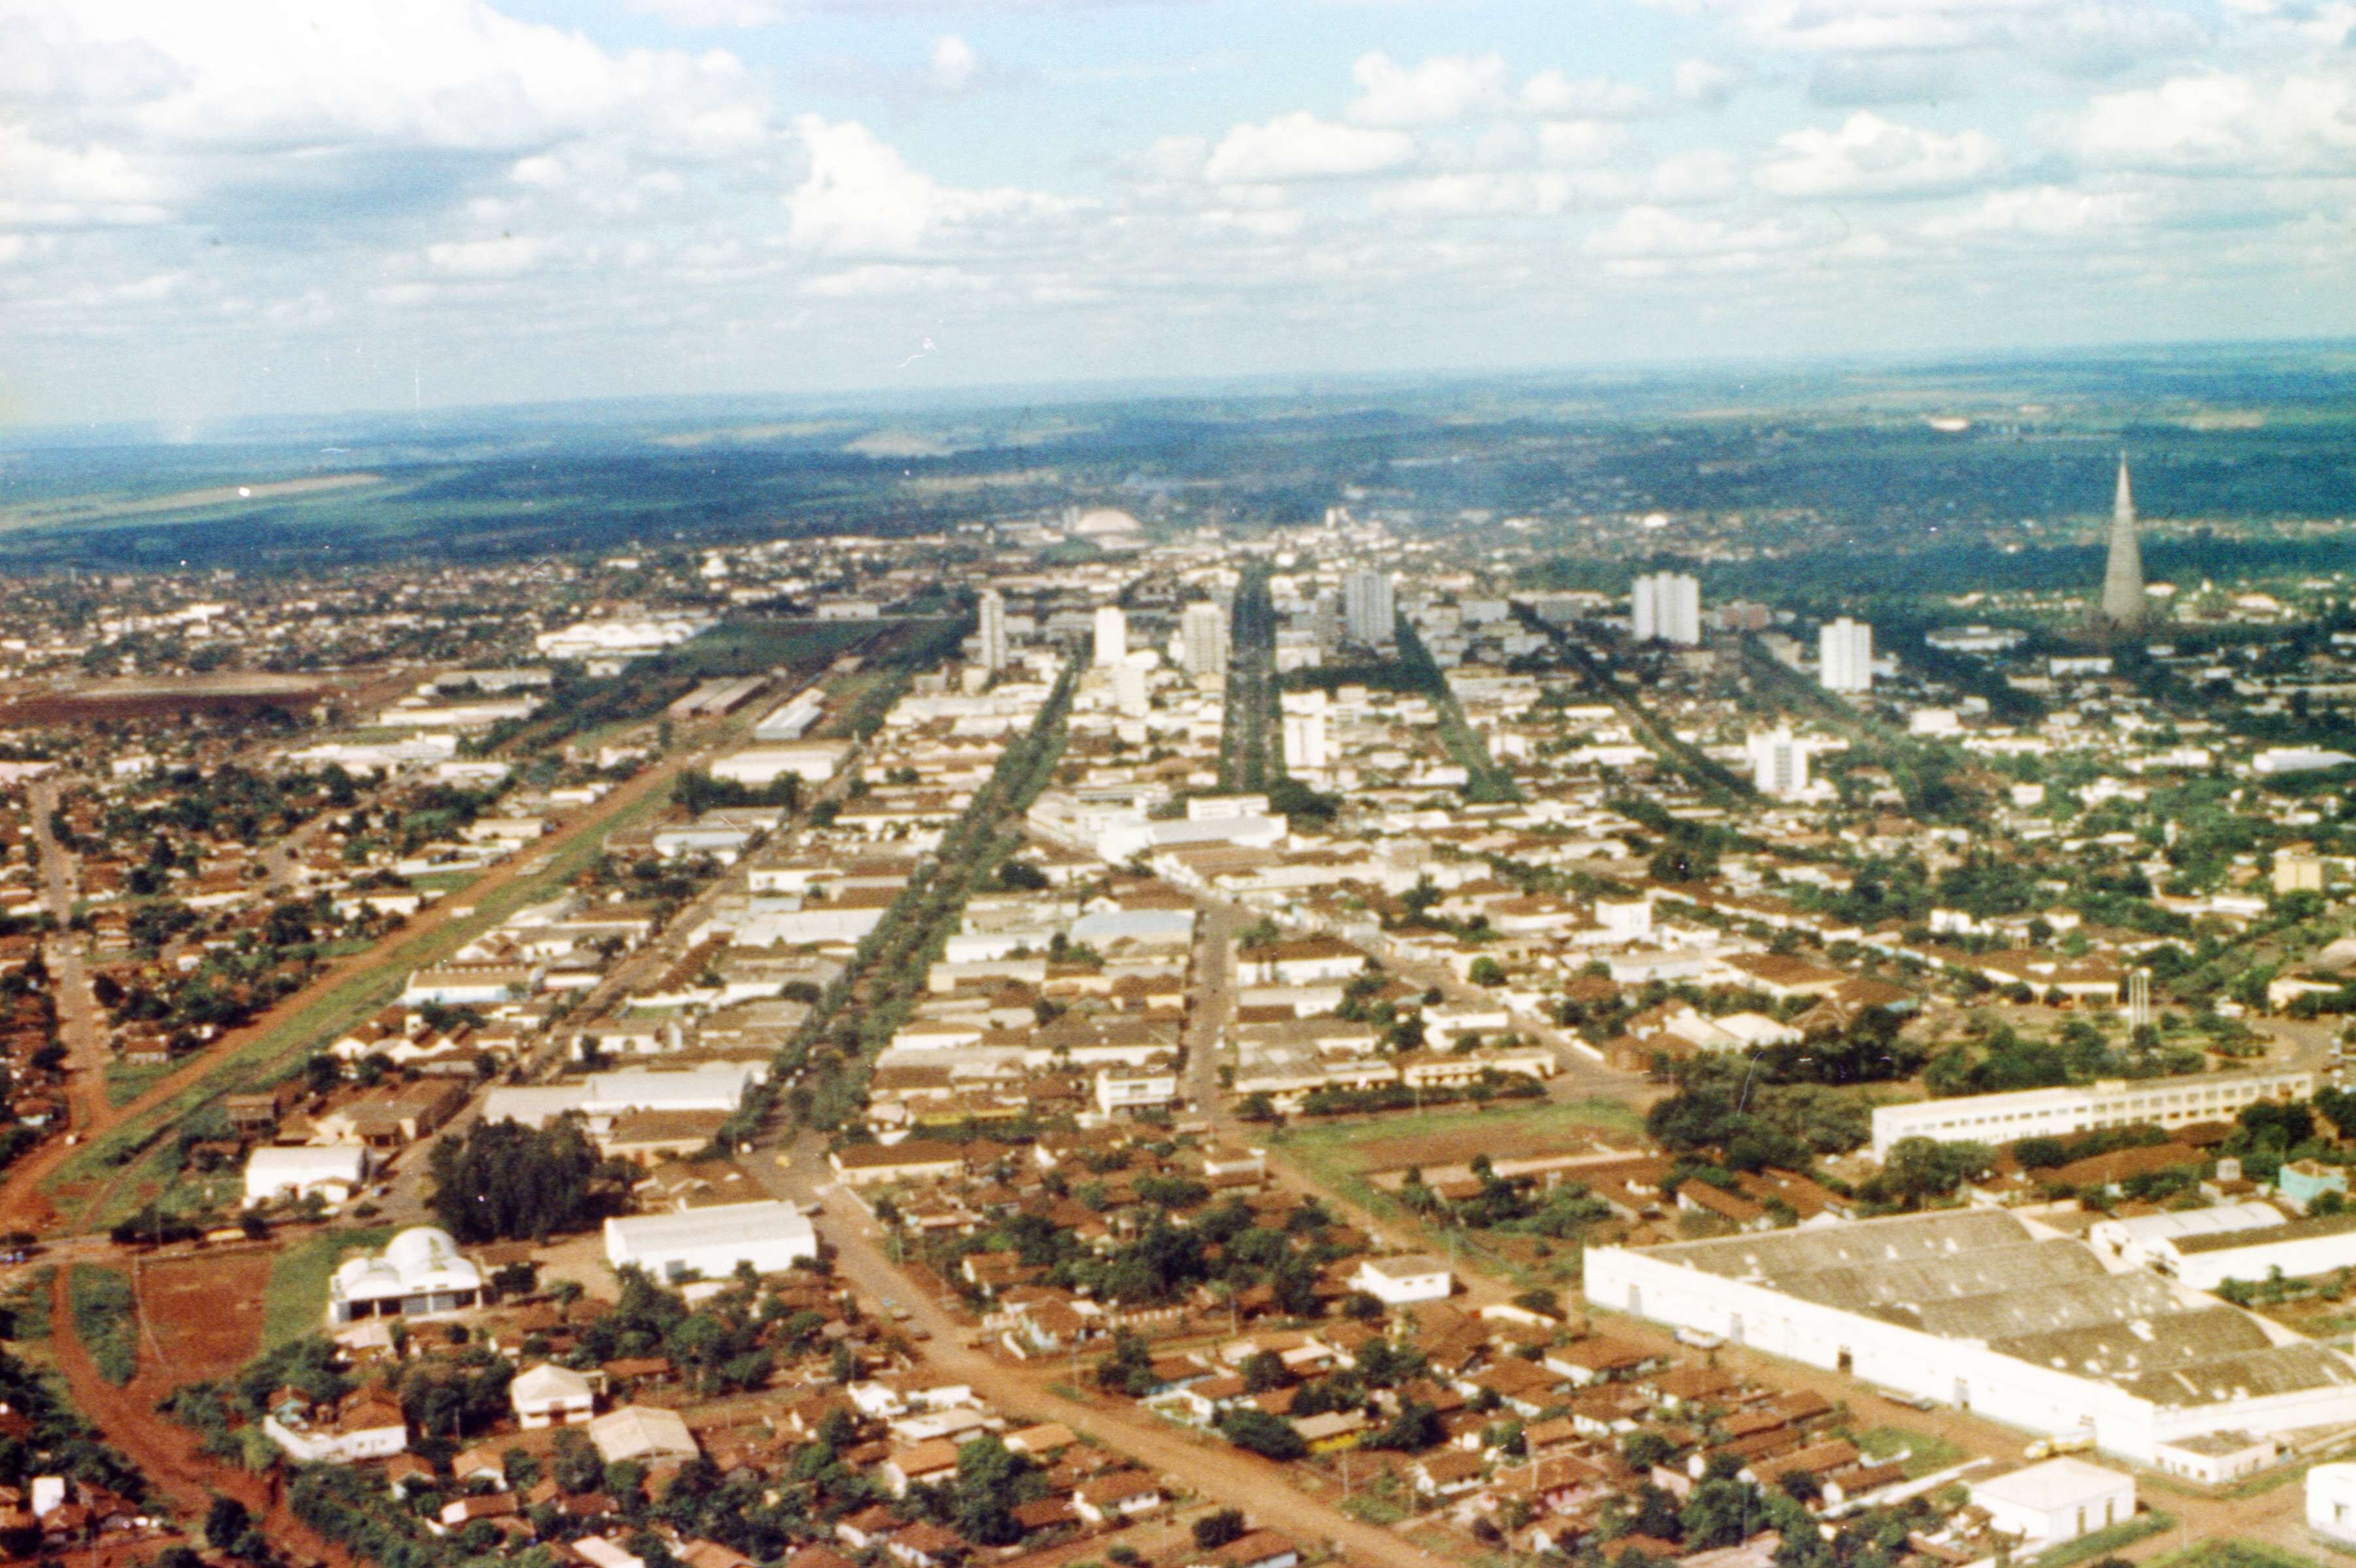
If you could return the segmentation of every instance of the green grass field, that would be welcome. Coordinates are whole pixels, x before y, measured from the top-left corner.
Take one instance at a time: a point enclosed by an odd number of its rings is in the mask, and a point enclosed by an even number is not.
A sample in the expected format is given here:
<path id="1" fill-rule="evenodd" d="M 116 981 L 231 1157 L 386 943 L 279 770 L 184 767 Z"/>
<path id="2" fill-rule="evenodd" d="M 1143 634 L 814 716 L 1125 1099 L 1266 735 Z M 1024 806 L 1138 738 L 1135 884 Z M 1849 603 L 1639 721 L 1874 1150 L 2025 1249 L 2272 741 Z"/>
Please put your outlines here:
<path id="1" fill-rule="evenodd" d="M 1494 1232 L 1452 1231 L 1425 1223 L 1367 1178 L 1375 1169 L 1389 1168 L 1383 1150 L 1403 1139 L 1428 1137 L 1478 1140 L 1465 1147 L 1489 1147 L 1500 1153 L 1540 1153 L 1549 1146 L 1568 1149 L 1594 1136 L 1628 1147 L 1642 1141 L 1642 1117 L 1633 1108 L 1615 1099 L 1593 1098 L 1580 1101 L 1517 1103 L 1483 1111 L 1454 1108 L 1401 1116 L 1352 1117 L 1295 1125 L 1272 1135 L 1270 1152 L 1331 1193 L 1387 1221 L 1414 1226 L 1435 1251 L 1447 1248 L 1453 1240 L 1472 1260 L 1523 1287 L 1555 1286 L 1576 1283 L 1582 1249 L 1577 1240 L 1554 1240 Z"/>
<path id="2" fill-rule="evenodd" d="M 2257 1542 L 2230 1540 L 2201 1541 L 2169 1555 L 2147 1559 L 2147 1568 L 2324 1568 L 2323 1561 Z"/>
<path id="3" fill-rule="evenodd" d="M 118 1060 L 110 1060 L 104 1070 L 104 1090 L 109 1105 L 120 1106 L 131 1103 L 172 1072 L 171 1064 L 130 1064 Z"/>
<path id="4" fill-rule="evenodd" d="M 102 1377 L 117 1385 L 127 1384 L 136 1373 L 139 1361 L 135 1295 L 128 1273 L 109 1266 L 77 1263 L 70 1267 L 68 1295 L 73 1330 Z"/>
<path id="5" fill-rule="evenodd" d="M 1337 1178 L 1359 1178 L 1374 1168 L 1365 1156 L 1366 1146 L 1409 1138 L 1473 1135 L 1484 1141 L 1526 1153 L 1558 1134 L 1565 1147 L 1591 1134 L 1631 1143 L 1643 1136 L 1643 1118 L 1633 1107 L 1618 1100 L 1599 1097 L 1575 1101 L 1509 1103 L 1485 1110 L 1453 1107 L 1411 1115 L 1306 1121 L 1289 1125 L 1274 1136 L 1273 1144 L 1289 1160 L 1317 1175 L 1332 1170 Z"/>
<path id="6" fill-rule="evenodd" d="M 261 1349 L 267 1351 L 320 1329 L 327 1301 L 329 1280 L 338 1264 L 353 1253 L 380 1248 L 395 1233 L 391 1226 L 330 1232 L 313 1236 L 282 1251 L 273 1263 L 264 1294 Z"/>
<path id="7" fill-rule="evenodd" d="M 546 870 L 509 882 L 475 905 L 473 914 L 393 943 L 380 962 L 355 974 L 215 1065 L 201 1080 L 83 1147 L 43 1183 L 70 1221 L 102 1229 L 136 1211 L 144 1200 L 143 1186 L 169 1179 L 170 1145 L 157 1142 L 168 1129 L 225 1093 L 275 1081 L 317 1045 L 391 1001 L 413 969 L 440 960 L 527 904 L 547 899 L 596 859 L 605 835 L 662 807 L 668 793 L 657 790 L 616 816 L 602 831 L 583 834 L 555 856 Z M 120 1167 L 136 1162 L 138 1168 L 115 1181 Z M 77 1187 L 82 1190 L 79 1205 L 70 1196 Z"/>
<path id="8" fill-rule="evenodd" d="M 1867 1455 L 1877 1459 L 1888 1459 L 1902 1452 L 1908 1453 L 1903 1467 L 1909 1478 L 1918 1478 L 1959 1463 L 1970 1456 L 1962 1447 L 1936 1435 L 1894 1426 L 1877 1426 L 1858 1435 L 1854 1440 Z"/>
<path id="9" fill-rule="evenodd" d="M 757 674 L 779 667 L 804 667 L 827 662 L 877 637 L 894 624 L 884 621 L 746 620 L 726 622 L 680 645 L 663 657 L 666 667 L 710 677 Z"/>

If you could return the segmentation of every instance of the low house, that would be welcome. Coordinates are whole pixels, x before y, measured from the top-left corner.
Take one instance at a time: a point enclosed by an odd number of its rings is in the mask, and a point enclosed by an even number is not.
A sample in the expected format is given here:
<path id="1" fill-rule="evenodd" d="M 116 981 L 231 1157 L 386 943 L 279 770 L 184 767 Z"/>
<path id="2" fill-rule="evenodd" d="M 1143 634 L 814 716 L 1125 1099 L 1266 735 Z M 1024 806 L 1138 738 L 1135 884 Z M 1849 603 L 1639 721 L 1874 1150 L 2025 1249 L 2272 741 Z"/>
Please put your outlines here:
<path id="1" fill-rule="evenodd" d="M 2222 1486 L 2240 1480 L 2274 1463 L 2281 1449 L 2274 1437 L 2231 1430 L 2192 1435 L 2163 1441 L 2154 1445 L 2154 1466 L 2164 1474 L 2201 1485 Z"/>
<path id="2" fill-rule="evenodd" d="M 350 1464 L 390 1457 L 406 1450 L 408 1439 L 406 1421 L 399 1403 L 378 1392 L 364 1391 L 349 1395 L 338 1406 L 304 1408 L 289 1403 L 263 1416 L 263 1434 L 298 1463 Z"/>
<path id="3" fill-rule="evenodd" d="M 1158 1482 L 1149 1473 L 1140 1470 L 1128 1470 L 1098 1477 L 1082 1484 L 1074 1499 L 1074 1509 L 1091 1523 L 1100 1524 L 1138 1518 L 1160 1509 L 1166 1499 Z"/>
<path id="4" fill-rule="evenodd" d="M 573 1424 L 590 1420 L 594 1413 L 595 1392 L 589 1379 L 581 1372 L 552 1363 L 541 1363 L 516 1376 L 509 1387 L 510 1402 L 520 1427 L 530 1430 Z"/>
<path id="5" fill-rule="evenodd" d="M 2025 1545 L 2052 1547 L 2133 1519 L 2136 1509 L 2134 1477 L 2066 1455 L 1997 1477 L 1969 1482 L 1972 1502 L 1988 1512 L 1993 1530 L 2020 1538 Z"/>
<path id="6" fill-rule="evenodd" d="M 674 1410 L 629 1404 L 589 1423 L 589 1435 L 601 1457 L 608 1464 L 625 1460 L 692 1459 L 701 1452 L 683 1418 Z"/>
<path id="7" fill-rule="evenodd" d="M 879 1186 L 895 1183 L 947 1180 L 963 1173 L 963 1154 L 958 1145 L 937 1140 L 911 1138 L 894 1145 L 854 1145 L 835 1151 L 828 1157 L 840 1181 L 846 1187 Z"/>
<path id="8" fill-rule="evenodd" d="M 1302 1559 L 1299 1547 L 1288 1537 L 1273 1531 L 1254 1531 L 1206 1553 L 1195 1553 L 1187 1558 L 1188 1568 L 1299 1568 Z"/>
<path id="9" fill-rule="evenodd" d="M 1449 1298 L 1453 1289 L 1452 1275 L 1444 1262 L 1426 1255 L 1411 1254 L 1403 1256 L 1364 1259 L 1351 1278 L 1353 1287 L 1365 1292 L 1389 1307 Z"/>
<path id="10" fill-rule="evenodd" d="M 370 1167 L 368 1150 L 356 1145 L 331 1147 L 262 1147 L 251 1151 L 244 1171 L 244 1204 L 248 1207 L 318 1197 L 334 1208 L 349 1200 L 365 1183 Z"/>

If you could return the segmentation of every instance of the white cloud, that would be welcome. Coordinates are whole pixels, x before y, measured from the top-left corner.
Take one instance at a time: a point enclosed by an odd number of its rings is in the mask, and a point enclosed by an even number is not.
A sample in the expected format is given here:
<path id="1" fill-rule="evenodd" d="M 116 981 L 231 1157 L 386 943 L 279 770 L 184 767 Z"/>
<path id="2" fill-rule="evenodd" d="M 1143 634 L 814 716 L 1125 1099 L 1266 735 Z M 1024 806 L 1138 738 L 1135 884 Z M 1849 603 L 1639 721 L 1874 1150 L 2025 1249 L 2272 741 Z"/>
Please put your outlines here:
<path id="1" fill-rule="evenodd" d="M 2063 7 L 2054 0 L 1654 0 L 1676 12 L 1713 14 L 1727 20 L 1752 43 L 1770 48 L 1811 51 L 1863 51 L 1951 49 L 1986 44 L 2004 36 L 2024 21 L 2051 16 Z"/>
<path id="2" fill-rule="evenodd" d="M 1942 240 L 1989 237 L 2016 237 L 2040 240 L 2067 240 L 2114 233 L 2141 223 L 2147 205 L 2138 194 L 2128 192 L 2091 192 L 2045 185 L 1986 193 L 1976 204 L 1957 212 L 1937 214 L 1919 226 L 1925 236 Z"/>
<path id="3" fill-rule="evenodd" d="M 171 0 L 77 0 L 73 5 L 42 8 L 39 24 L 11 37 L 13 64 L 0 65 L 0 90 L 69 74 L 80 84 L 76 111 L 99 127 L 136 133 L 148 146 L 259 152 L 345 147 L 364 143 L 445 149 L 522 149 L 558 136 L 618 131 L 672 153 L 719 155 L 742 149 L 765 131 L 760 103 L 739 61 L 724 51 L 609 50 L 580 33 L 509 17 L 481 0 L 405 0 L 399 7 L 348 4 L 345 0 L 244 0 L 191 6 Z"/>
<path id="4" fill-rule="evenodd" d="M 1490 171 L 1445 175 L 1406 181 L 1377 193 L 1375 205 L 1380 211 L 1455 218 L 1512 216 L 1548 216 L 1560 213 L 1599 195 L 1593 185 L 1576 176 L 1552 171 Z"/>
<path id="5" fill-rule="evenodd" d="M 971 84 L 980 68 L 979 55 L 964 38 L 955 34 L 942 34 L 933 41 L 928 59 L 928 75 L 933 84 L 947 91 L 960 91 Z"/>
<path id="6" fill-rule="evenodd" d="M 1727 101 L 1748 79 L 1747 72 L 1702 59 L 1687 58 L 1677 61 L 1672 71 L 1672 91 L 1679 101 L 1714 107 Z"/>
<path id="7" fill-rule="evenodd" d="M 71 148 L 39 142 L 23 126 L 0 122 L 0 223 L 20 228 L 153 223 L 168 218 L 166 187 L 154 172 L 143 169 L 119 149 L 100 144 Z"/>
<path id="8" fill-rule="evenodd" d="M 1415 139 L 1400 131 L 1369 129 L 1322 121 L 1307 111 L 1295 111 L 1258 125 L 1243 124 L 1232 128 L 1211 151 L 1205 165 L 1205 176 L 1215 183 L 1258 183 L 1365 176 L 1399 168 L 1416 156 Z"/>
<path id="9" fill-rule="evenodd" d="M 2253 174 L 2342 174 L 2356 170 L 2356 73 L 2302 72 L 2262 80 L 2253 75 L 2211 71 L 2170 79 L 2158 87 L 2097 97 L 2075 125 L 2077 150 L 2090 161 L 2113 165 L 2176 171 Z"/>
<path id="10" fill-rule="evenodd" d="M 1644 193 L 1646 201 L 1662 206 L 1695 205 L 1722 200 L 1735 194 L 1739 182 L 1736 162 L 1730 155 L 1719 149 L 1702 149 L 1673 155 L 1661 161 L 1645 179 Z"/>
<path id="11" fill-rule="evenodd" d="M 1566 118 L 1627 118 L 1645 112 L 1651 106 L 1650 94 L 1638 85 L 1600 77 L 1572 80 L 1558 70 L 1548 69 L 1533 76 L 1523 85 L 1521 103 L 1534 113 Z"/>
<path id="12" fill-rule="evenodd" d="M 1011 188 L 972 190 L 946 187 L 907 163 L 898 152 L 857 122 L 830 123 L 815 114 L 804 114 L 794 123 L 810 160 L 808 176 L 787 198 L 791 240 L 796 246 L 838 255 L 902 255 L 952 229 L 959 240 L 973 241 L 990 226 L 1068 211 L 1074 204 L 1053 196 Z"/>
<path id="13" fill-rule="evenodd" d="M 436 275 L 451 279 L 492 280 L 519 277 L 537 270 L 552 254 L 552 246 L 542 238 L 508 235 L 493 239 L 436 243 L 427 246 L 425 255 L 428 271 Z"/>
<path id="14" fill-rule="evenodd" d="M 1394 128 L 1449 124 L 1480 113 L 1494 113 L 1509 106 L 1511 100 L 1505 64 L 1499 55 L 1433 57 L 1410 69 L 1402 67 L 1381 52 L 1369 52 L 1354 62 L 1352 75 L 1361 92 L 1346 112 L 1349 119 L 1363 125 Z"/>
<path id="15" fill-rule="evenodd" d="M 1987 181 L 1997 172 L 2003 158 L 1996 141 L 1977 129 L 1950 135 L 1900 124 L 1866 111 L 1858 111 L 1837 131 L 1806 128 L 1784 134 L 1755 176 L 1762 187 L 1784 197 L 1919 196 L 1954 191 Z"/>
<path id="16" fill-rule="evenodd" d="M 1559 165 L 1583 165 L 1607 161 L 1627 144 L 1627 133 L 1619 127 L 1590 120 L 1549 122 L 1539 128 L 1540 151 L 1547 162 Z"/>
<path id="17" fill-rule="evenodd" d="M 1779 223 L 1736 224 L 1721 219 L 1687 216 L 1652 204 L 1626 208 L 1612 224 L 1588 236 L 1585 249 L 1599 256 L 1622 261 L 1674 261 L 1751 260 L 1768 252 L 1789 250 L 1804 242 L 1805 237 L 1797 228 Z"/>
<path id="18" fill-rule="evenodd" d="M 878 298 L 947 292 L 969 293 L 987 287 L 987 281 L 958 268 L 894 263 L 870 263 L 813 277 L 801 283 L 799 292 L 809 297 L 836 299 Z"/>

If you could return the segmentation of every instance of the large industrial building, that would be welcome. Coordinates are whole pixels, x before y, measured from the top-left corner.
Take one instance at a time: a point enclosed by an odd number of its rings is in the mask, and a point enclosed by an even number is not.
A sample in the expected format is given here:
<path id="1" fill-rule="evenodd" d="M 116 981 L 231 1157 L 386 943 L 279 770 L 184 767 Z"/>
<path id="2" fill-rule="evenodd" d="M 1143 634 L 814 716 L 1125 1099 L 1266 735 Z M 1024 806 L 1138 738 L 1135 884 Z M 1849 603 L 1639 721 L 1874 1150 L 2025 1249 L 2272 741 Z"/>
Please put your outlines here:
<path id="1" fill-rule="evenodd" d="M 2308 1100 L 2315 1091 L 2314 1074 L 2304 1072 L 2206 1074 L 2137 1080 L 2106 1080 L 2085 1085 L 1956 1097 L 1879 1106 L 1872 1112 L 1872 1153 L 1881 1160 L 1900 1139 L 1920 1136 L 1941 1142 L 1975 1141 L 1998 1146 L 2031 1136 L 2067 1136 L 2090 1130 L 2149 1124 L 2168 1128 L 2234 1118 L 2243 1108 L 2262 1101 Z"/>
<path id="2" fill-rule="evenodd" d="M 2007 1211 L 1976 1209 L 1636 1249 L 1596 1248 L 1586 1254 L 1586 1287 L 1592 1305 L 1694 1329 L 2046 1434 L 2091 1431 L 2100 1449 L 2149 1464 L 2162 1444 L 2226 1429 L 2265 1435 L 2356 1422 L 2356 1360 L 2152 1273 L 2112 1273 L 2094 1250 Z"/>

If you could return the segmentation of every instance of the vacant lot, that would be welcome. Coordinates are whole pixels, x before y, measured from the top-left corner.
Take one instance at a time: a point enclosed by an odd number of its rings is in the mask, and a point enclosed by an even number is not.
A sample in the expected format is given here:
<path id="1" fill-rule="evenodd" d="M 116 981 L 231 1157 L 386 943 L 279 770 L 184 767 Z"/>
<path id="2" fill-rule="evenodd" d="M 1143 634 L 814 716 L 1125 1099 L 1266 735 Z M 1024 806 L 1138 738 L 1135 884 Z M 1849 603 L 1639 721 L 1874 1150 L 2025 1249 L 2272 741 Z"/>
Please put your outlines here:
<path id="1" fill-rule="evenodd" d="M 1355 1175 L 1419 1166 L 1434 1167 L 1465 1163 L 1483 1152 L 1493 1159 L 1596 1151 L 1599 1145 L 1625 1149 L 1642 1146 L 1641 1118 L 1627 1104 L 1614 1099 L 1526 1103 L 1483 1110 L 1456 1109 L 1402 1117 L 1314 1124 L 1289 1130 L 1280 1138 L 1288 1155 L 1306 1164 L 1333 1164 Z"/>
<path id="2" fill-rule="evenodd" d="M 266 1247 L 253 1246 L 144 1261 L 138 1271 L 139 1304 L 151 1347 L 157 1350 L 163 1374 L 173 1383 L 224 1377 L 244 1365 L 259 1349 L 265 1289 L 272 1277 L 274 1256 Z"/>

